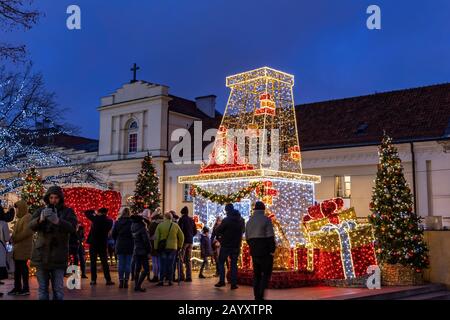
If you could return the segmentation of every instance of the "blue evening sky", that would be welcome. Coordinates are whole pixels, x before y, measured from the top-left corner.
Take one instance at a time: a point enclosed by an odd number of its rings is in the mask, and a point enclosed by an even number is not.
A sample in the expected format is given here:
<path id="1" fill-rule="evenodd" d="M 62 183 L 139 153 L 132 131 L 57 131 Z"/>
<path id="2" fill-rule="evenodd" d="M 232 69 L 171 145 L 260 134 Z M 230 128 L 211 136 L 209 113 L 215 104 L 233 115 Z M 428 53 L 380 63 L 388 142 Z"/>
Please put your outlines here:
<path id="1" fill-rule="evenodd" d="M 56 92 L 59 105 L 70 109 L 67 116 L 68 121 L 80 126 L 82 135 L 98 138 L 98 107 L 100 97 L 109 94 L 131 79 L 130 67 L 135 61 L 141 68 L 137 78 L 170 86 L 171 93 L 190 99 L 200 95 L 214 94 L 218 96 L 218 109 L 223 111 L 229 92 L 224 85 L 226 76 L 262 66 L 269 66 L 296 75 L 295 95 L 296 103 L 312 102 L 446 82 L 450 82 L 450 1 L 446 0 L 313 0 L 304 1 L 270 0 L 72 0 L 38 0 L 35 5 L 46 14 L 32 30 L 25 32 L 19 30 L 6 34 L 0 31 L 0 37 L 27 45 L 35 70 L 43 72 L 49 90 Z M 71 4 L 80 5 L 82 12 L 82 31 L 69 31 L 66 27 L 66 8 Z M 382 13 L 382 29 L 371 31 L 366 28 L 366 8 L 372 4 L 380 5 Z"/>

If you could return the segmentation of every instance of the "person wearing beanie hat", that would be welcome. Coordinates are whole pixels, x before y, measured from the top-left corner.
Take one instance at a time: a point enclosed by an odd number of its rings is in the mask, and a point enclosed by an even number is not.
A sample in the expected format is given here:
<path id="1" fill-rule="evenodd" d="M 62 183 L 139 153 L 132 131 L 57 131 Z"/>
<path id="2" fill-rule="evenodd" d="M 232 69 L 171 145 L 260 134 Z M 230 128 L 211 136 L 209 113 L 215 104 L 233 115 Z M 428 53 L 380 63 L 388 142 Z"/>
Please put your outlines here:
<path id="1" fill-rule="evenodd" d="M 31 256 L 33 232 L 29 227 L 29 224 L 31 220 L 31 215 L 29 212 L 29 208 L 25 200 L 20 200 L 14 204 L 17 212 L 16 215 L 17 219 L 14 225 L 11 239 L 14 245 L 13 256 L 15 268 L 14 271 L 14 288 L 7 295 L 20 295 L 22 296 L 30 294 L 29 289 L 29 271 L 27 263 Z"/>
<path id="2" fill-rule="evenodd" d="M 237 263 L 240 252 L 240 249 L 242 240 L 242 236 L 245 230 L 245 223 L 238 210 L 234 208 L 233 204 L 229 203 L 225 207 L 226 216 L 217 228 L 215 232 L 220 239 L 220 249 L 218 261 L 219 281 L 215 286 L 217 287 L 221 287 L 225 286 L 225 263 L 230 256 L 231 289 L 237 289 Z"/>
<path id="3" fill-rule="evenodd" d="M 150 220 L 151 216 L 151 212 L 147 207 L 146 210 L 145 208 L 141 214 L 145 219 Z"/>
<path id="4" fill-rule="evenodd" d="M 184 237 L 184 241 L 180 256 L 181 262 L 181 279 L 183 279 L 187 282 L 192 282 L 192 265 L 191 260 L 193 244 L 193 238 L 197 233 L 196 225 L 192 217 L 189 216 L 189 209 L 185 205 L 180 212 L 182 217 L 178 220 L 178 224 L 183 233 Z"/>
<path id="5" fill-rule="evenodd" d="M 203 274 L 204 269 L 208 267 L 208 258 L 209 260 L 212 255 L 213 257 L 213 252 L 212 248 L 211 241 L 209 234 L 209 228 L 205 226 L 204 228 L 203 226 L 200 242 L 201 259 L 203 260 L 199 273 L 199 278 L 206 278 Z"/>
<path id="6" fill-rule="evenodd" d="M 156 208 L 154 212 L 151 214 L 151 218 L 152 220 L 156 218 L 161 219 L 162 219 L 162 215 L 161 212 L 162 212 L 160 207 L 159 207 L 157 208 Z"/>
<path id="7" fill-rule="evenodd" d="M 64 300 L 64 277 L 66 270 L 69 253 L 69 240 L 70 234 L 76 232 L 77 218 L 72 208 L 69 208 L 64 205 L 64 196 L 62 188 L 58 186 L 52 186 L 47 191 L 43 199 L 47 207 L 37 209 L 34 213 L 29 224 L 30 229 L 37 233 L 32 251 L 31 262 L 38 269 L 36 273 L 39 285 L 39 300 L 49 300 L 49 283 L 51 279 L 54 300 Z"/>
<path id="8" fill-rule="evenodd" d="M 264 292 L 268 285 L 271 276 L 273 265 L 273 258 L 276 248 L 274 231 L 271 219 L 265 215 L 265 206 L 263 202 L 257 201 L 255 204 L 253 213 L 246 225 L 246 239 L 249 246 L 253 264 L 253 283 L 255 300 L 264 300 Z"/>

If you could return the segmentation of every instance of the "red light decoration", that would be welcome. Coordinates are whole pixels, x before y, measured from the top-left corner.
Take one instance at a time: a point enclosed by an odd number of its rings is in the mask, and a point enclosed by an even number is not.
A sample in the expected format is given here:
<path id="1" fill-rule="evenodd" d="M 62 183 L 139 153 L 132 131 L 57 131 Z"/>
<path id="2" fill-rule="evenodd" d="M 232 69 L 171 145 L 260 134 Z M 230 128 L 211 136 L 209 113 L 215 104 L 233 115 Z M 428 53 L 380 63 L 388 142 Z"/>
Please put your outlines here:
<path id="1" fill-rule="evenodd" d="M 276 112 L 276 106 L 274 101 L 269 93 L 264 93 L 260 95 L 260 104 L 259 108 L 255 111 L 255 115 L 266 115 L 275 116 Z"/>
<path id="2" fill-rule="evenodd" d="M 300 148 L 297 144 L 296 146 L 291 147 L 288 149 L 291 159 L 293 159 L 295 161 L 301 161 L 301 155 Z"/>
<path id="3" fill-rule="evenodd" d="M 237 144 L 232 141 L 227 140 L 227 133 L 228 131 L 226 127 L 220 126 L 217 133 L 216 140 L 214 147 L 209 157 L 209 161 L 207 165 L 203 165 L 200 169 L 200 174 L 205 174 L 223 172 L 241 171 L 244 170 L 252 170 L 255 168 L 253 166 L 243 161 L 239 155 Z"/>
<path id="4" fill-rule="evenodd" d="M 97 210 L 103 207 L 108 208 L 108 216 L 115 221 L 121 206 L 121 195 L 119 192 L 110 190 L 105 191 L 93 188 L 85 187 L 70 187 L 68 188 L 63 188 L 64 196 L 64 201 L 66 206 L 72 208 L 77 216 L 79 223 L 84 227 L 86 236 L 88 235 L 91 223 L 85 216 L 84 212 L 87 210 Z"/>
<path id="5" fill-rule="evenodd" d="M 345 267 L 351 265 L 356 279 L 364 277 L 369 266 L 377 264 L 374 246 L 374 241 L 370 225 L 366 224 L 356 224 L 357 228 L 347 230 L 350 244 L 344 246 L 342 239 L 331 232 L 327 232 L 322 226 L 339 225 L 348 221 L 355 221 L 356 215 L 353 208 L 343 210 L 343 201 L 339 198 L 335 198 L 323 202 L 309 208 L 309 214 L 303 219 L 305 236 L 307 236 L 307 245 L 298 244 L 295 248 L 291 248 L 290 254 L 286 257 L 289 270 L 274 270 L 273 276 L 268 287 L 277 288 L 283 288 L 303 286 L 309 284 L 327 283 L 328 280 L 350 280 L 355 279 L 347 276 Z M 252 268 L 250 253 L 246 243 L 242 248 L 242 252 L 239 276 L 240 283 L 245 283 Z M 350 258 L 345 260 L 344 250 L 350 250 Z M 264 189 L 271 189 L 270 183 L 264 183 Z"/>
<path id="6" fill-rule="evenodd" d="M 262 187 L 260 187 L 256 188 L 256 193 L 257 197 L 261 199 L 266 205 L 272 205 L 273 203 L 273 198 L 277 196 L 278 196 L 278 190 L 273 187 L 273 182 L 271 181 L 264 181 Z"/>

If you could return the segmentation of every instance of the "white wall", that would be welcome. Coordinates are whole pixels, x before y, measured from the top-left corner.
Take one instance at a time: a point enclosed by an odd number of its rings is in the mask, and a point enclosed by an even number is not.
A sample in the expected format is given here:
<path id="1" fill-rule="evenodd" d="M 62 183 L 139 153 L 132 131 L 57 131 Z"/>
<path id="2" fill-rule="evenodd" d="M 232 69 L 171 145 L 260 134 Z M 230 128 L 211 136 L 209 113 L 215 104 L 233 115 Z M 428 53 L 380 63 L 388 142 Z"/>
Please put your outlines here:
<path id="1" fill-rule="evenodd" d="M 372 189 L 376 176 L 378 160 L 378 148 L 375 146 L 365 147 L 334 149 L 303 152 L 303 168 L 305 173 L 322 175 L 322 183 L 316 185 L 316 196 L 317 200 L 327 199 L 335 196 L 334 183 L 334 176 L 351 176 L 351 195 L 350 204 L 354 206 L 358 216 L 366 216 L 370 213 L 369 206 L 372 194 Z M 421 216 L 434 215 L 446 216 L 450 217 L 450 153 L 445 153 L 443 146 L 435 142 L 414 143 L 416 167 L 416 193 L 417 211 Z M 413 182 L 411 148 L 409 144 L 397 144 L 404 169 L 406 179 L 411 189 L 413 189 Z M 431 185 L 427 184 L 426 160 L 431 161 Z M 432 211 L 428 210 L 428 200 L 430 196 Z"/>

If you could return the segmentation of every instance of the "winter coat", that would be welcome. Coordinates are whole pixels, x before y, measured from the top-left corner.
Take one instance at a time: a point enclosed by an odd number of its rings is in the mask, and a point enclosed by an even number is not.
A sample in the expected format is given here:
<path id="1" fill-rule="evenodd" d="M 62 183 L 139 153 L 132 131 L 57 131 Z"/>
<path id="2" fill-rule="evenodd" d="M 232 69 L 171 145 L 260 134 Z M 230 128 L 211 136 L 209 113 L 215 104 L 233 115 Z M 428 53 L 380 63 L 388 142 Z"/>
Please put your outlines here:
<path id="1" fill-rule="evenodd" d="M 77 231 L 73 233 L 70 234 L 69 241 L 69 254 L 72 255 L 77 255 L 80 247 L 84 238 L 84 229 L 81 227 L 79 227 Z"/>
<path id="2" fill-rule="evenodd" d="M 17 217 L 13 230 L 12 241 L 14 246 L 13 255 L 13 259 L 18 260 L 29 260 L 31 257 L 32 248 L 33 232 L 30 228 L 29 225 L 32 217 L 29 211 L 26 201 L 22 200 L 15 203 L 17 210 L 16 218 Z"/>
<path id="3" fill-rule="evenodd" d="M 6 213 L 3 207 L 0 207 L 0 221 L 3 221 L 8 223 L 13 221 L 15 216 L 15 212 L 14 208 L 10 208 Z"/>
<path id="4" fill-rule="evenodd" d="M 250 252 L 252 256 L 264 256 L 275 253 L 275 240 L 274 231 L 271 219 L 265 216 L 265 210 L 254 210 L 254 214 L 250 218 L 246 226 L 246 239 L 248 244 L 250 248 Z"/>
<path id="5" fill-rule="evenodd" d="M 151 247 L 150 238 L 147 229 L 146 225 L 142 216 L 135 215 L 130 218 L 132 221 L 131 230 L 134 243 L 134 247 L 133 254 L 135 255 L 146 256 L 151 253 Z"/>
<path id="6" fill-rule="evenodd" d="M 164 220 L 159 216 L 157 217 L 153 217 L 149 225 L 148 229 L 152 247 L 152 250 L 151 255 L 153 256 L 157 256 L 158 254 L 157 250 L 155 248 L 155 240 L 154 242 L 156 230 L 157 226 Z"/>
<path id="7" fill-rule="evenodd" d="M 0 267 L 6 267 L 7 265 L 6 260 L 7 262 L 7 255 L 6 246 L 7 242 L 9 242 L 11 237 L 10 232 L 8 225 L 5 221 L 0 221 Z"/>
<path id="8" fill-rule="evenodd" d="M 201 233 L 200 244 L 201 256 L 204 257 L 208 257 L 213 255 L 213 252 L 211 244 L 211 240 L 208 235 L 202 234 Z"/>
<path id="9" fill-rule="evenodd" d="M 51 186 L 44 197 L 44 201 L 48 207 L 50 194 L 57 194 L 60 199 L 60 203 L 53 209 L 56 213 L 60 222 L 56 225 L 47 220 L 40 222 L 40 216 L 44 208 L 37 209 L 30 220 L 30 228 L 38 234 L 33 244 L 31 261 L 34 266 L 49 270 L 54 269 L 66 268 L 68 260 L 69 240 L 70 234 L 76 231 L 77 219 L 73 209 L 64 206 L 64 197 L 62 189 L 56 186 Z"/>
<path id="10" fill-rule="evenodd" d="M 197 231 L 195 223 L 193 219 L 186 214 L 183 214 L 181 218 L 178 220 L 178 224 L 184 236 L 184 244 L 192 244 L 193 242 L 193 238 L 197 233 Z"/>
<path id="11" fill-rule="evenodd" d="M 91 248 L 95 249 L 99 251 L 105 251 L 107 248 L 108 239 L 108 235 L 113 226 L 113 221 L 105 215 L 95 215 L 94 211 L 86 211 L 85 215 L 91 222 L 91 226 L 87 241 Z"/>
<path id="12" fill-rule="evenodd" d="M 183 233 L 177 223 L 173 222 L 169 219 L 164 219 L 164 221 L 159 224 L 156 229 L 154 242 L 155 244 L 155 249 L 157 250 L 160 241 L 166 239 L 166 249 L 171 250 L 177 250 L 182 248 L 184 241 L 184 237 Z M 170 233 L 168 232 L 170 227 Z"/>
<path id="13" fill-rule="evenodd" d="M 112 237 L 115 241 L 115 250 L 117 255 L 132 255 L 134 249 L 133 236 L 131 230 L 132 222 L 131 218 L 127 217 L 120 217 L 115 223 L 112 232 Z"/>
<path id="14" fill-rule="evenodd" d="M 236 249 L 241 247 L 242 237 L 245 230 L 245 222 L 238 210 L 234 210 L 231 212 L 227 213 L 227 215 L 220 224 L 215 231 L 215 236 L 219 239 L 221 247 L 224 248 Z"/>

